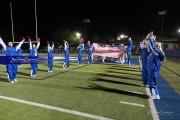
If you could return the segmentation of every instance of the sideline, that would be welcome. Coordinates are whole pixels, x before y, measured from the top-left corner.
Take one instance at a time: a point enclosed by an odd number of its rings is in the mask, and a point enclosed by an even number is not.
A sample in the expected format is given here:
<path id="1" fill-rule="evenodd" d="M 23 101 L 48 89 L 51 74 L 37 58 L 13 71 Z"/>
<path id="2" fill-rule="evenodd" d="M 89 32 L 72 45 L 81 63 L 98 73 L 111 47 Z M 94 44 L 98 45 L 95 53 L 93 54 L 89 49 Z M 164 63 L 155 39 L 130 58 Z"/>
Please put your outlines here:
<path id="1" fill-rule="evenodd" d="M 158 113 L 155 106 L 153 99 L 149 98 L 148 100 L 150 105 L 151 111 L 148 112 L 149 116 L 151 114 L 153 118 L 153 120 L 160 120 L 158 114 Z M 150 92 L 149 88 L 146 88 L 146 92 L 148 96 L 152 96 L 150 94 Z"/>
<path id="2" fill-rule="evenodd" d="M 158 116 L 156 108 L 154 102 L 151 98 L 150 95 L 151 97 L 150 90 L 150 89 L 146 87 L 146 92 L 149 97 L 148 101 L 149 101 L 151 111 L 148 112 L 149 115 L 152 115 L 153 119 L 154 120 L 159 120 L 159 116 Z M 142 61 L 140 56 L 139 54 L 138 60 L 139 58 L 139 64 L 141 72 L 142 70 Z"/>

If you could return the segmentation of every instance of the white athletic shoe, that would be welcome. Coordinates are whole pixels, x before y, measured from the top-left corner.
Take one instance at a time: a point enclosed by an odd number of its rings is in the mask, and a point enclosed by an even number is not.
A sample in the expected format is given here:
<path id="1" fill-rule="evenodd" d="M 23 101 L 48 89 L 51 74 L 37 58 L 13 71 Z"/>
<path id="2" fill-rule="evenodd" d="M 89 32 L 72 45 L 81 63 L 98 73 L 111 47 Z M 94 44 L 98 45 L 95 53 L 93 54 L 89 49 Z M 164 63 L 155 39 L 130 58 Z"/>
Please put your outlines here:
<path id="1" fill-rule="evenodd" d="M 160 96 L 158 95 L 156 95 L 156 99 L 160 99 Z"/>
<path id="2" fill-rule="evenodd" d="M 153 99 L 156 100 L 154 99 L 159 100 L 160 98 L 160 96 L 155 94 L 152 94 L 151 99 Z"/>
<path id="3" fill-rule="evenodd" d="M 151 97 L 151 99 L 157 99 L 157 98 L 155 94 L 152 94 Z"/>
<path id="4" fill-rule="evenodd" d="M 149 86 L 145 84 L 143 84 L 142 87 L 147 87 L 148 89 Z"/>
<path id="5" fill-rule="evenodd" d="M 17 82 L 16 78 L 15 80 L 14 78 L 14 82 Z"/>
<path id="6" fill-rule="evenodd" d="M 10 81 L 10 83 L 14 83 L 14 81 Z"/>

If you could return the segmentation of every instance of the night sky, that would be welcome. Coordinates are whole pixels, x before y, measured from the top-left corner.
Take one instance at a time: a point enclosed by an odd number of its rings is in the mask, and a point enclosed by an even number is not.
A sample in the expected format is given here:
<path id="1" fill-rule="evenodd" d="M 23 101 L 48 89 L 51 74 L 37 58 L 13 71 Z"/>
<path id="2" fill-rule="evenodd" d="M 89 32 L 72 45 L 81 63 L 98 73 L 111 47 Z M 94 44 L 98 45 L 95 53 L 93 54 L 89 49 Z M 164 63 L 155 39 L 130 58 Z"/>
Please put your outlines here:
<path id="1" fill-rule="evenodd" d="M 119 0 L 91 1 L 81 1 L 77 0 L 72 1 L 66 0 L 36 0 L 37 6 L 37 12 L 38 36 L 49 39 L 53 30 L 63 27 L 75 32 L 80 32 L 83 36 L 85 32 L 85 24 L 82 20 L 90 19 L 90 22 L 86 23 L 87 29 L 88 38 L 95 34 L 100 35 L 113 35 L 117 36 L 121 34 L 132 35 L 141 35 L 146 34 L 152 30 L 157 34 L 161 33 L 162 27 L 162 15 L 157 14 L 160 11 L 167 11 L 167 14 L 163 15 L 163 32 L 169 34 L 173 35 L 177 35 L 180 27 L 180 7 L 177 0 L 153 0 L 141 2 L 141 0 L 125 0 L 117 1 Z M 18 33 L 23 36 L 29 35 L 30 36 L 36 36 L 35 7 L 35 0 L 0 0 L 0 30 L 6 30 L 11 32 L 11 20 L 10 1 L 12 4 L 12 12 L 13 18 L 14 32 Z"/>

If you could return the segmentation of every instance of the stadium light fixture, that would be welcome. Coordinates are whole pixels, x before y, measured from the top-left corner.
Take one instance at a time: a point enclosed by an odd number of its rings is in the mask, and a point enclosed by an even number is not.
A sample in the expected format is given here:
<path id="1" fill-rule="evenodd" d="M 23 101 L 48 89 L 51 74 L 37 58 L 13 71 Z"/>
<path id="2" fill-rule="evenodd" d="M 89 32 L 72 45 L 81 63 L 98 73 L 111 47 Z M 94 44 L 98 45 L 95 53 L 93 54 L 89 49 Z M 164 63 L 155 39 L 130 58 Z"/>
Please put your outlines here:
<path id="1" fill-rule="evenodd" d="M 125 38 L 125 35 L 120 35 L 121 40 L 122 39 Z"/>
<path id="2" fill-rule="evenodd" d="M 163 17 L 166 13 L 167 15 L 167 11 L 161 11 L 157 13 L 160 13 L 158 14 L 162 16 L 162 27 L 161 32 L 163 35 Z"/>
<path id="3" fill-rule="evenodd" d="M 79 37 L 82 35 L 80 33 L 76 33 L 76 36 Z"/>

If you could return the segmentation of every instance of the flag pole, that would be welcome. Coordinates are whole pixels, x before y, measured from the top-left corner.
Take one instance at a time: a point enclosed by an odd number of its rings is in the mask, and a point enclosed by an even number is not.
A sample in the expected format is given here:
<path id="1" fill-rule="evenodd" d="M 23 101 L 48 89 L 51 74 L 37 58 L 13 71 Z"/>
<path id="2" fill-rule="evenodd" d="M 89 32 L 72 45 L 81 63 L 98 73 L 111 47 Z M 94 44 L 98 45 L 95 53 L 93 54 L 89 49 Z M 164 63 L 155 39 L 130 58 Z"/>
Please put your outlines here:
<path id="1" fill-rule="evenodd" d="M 36 42 L 38 37 L 37 28 L 37 13 L 36 4 L 36 0 L 35 1 L 35 16 L 36 28 Z"/>
<path id="2" fill-rule="evenodd" d="M 14 34 L 13 21 L 12 9 L 12 5 L 10 1 L 10 5 L 11 15 L 11 20 L 12 30 L 12 34 L 13 44 L 14 42 Z"/>

